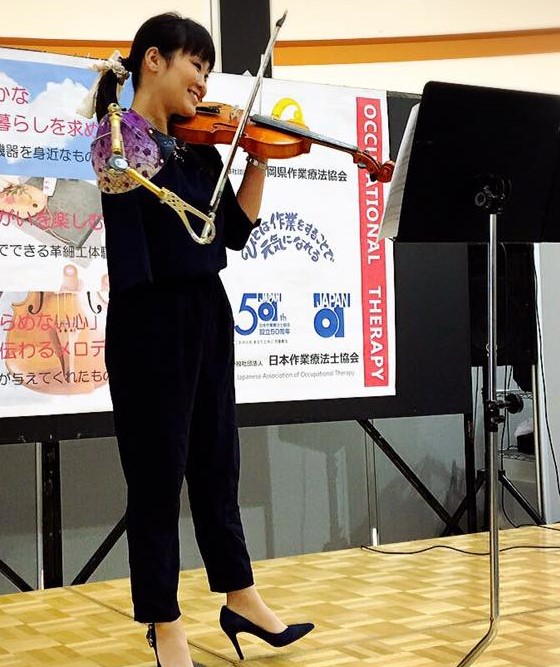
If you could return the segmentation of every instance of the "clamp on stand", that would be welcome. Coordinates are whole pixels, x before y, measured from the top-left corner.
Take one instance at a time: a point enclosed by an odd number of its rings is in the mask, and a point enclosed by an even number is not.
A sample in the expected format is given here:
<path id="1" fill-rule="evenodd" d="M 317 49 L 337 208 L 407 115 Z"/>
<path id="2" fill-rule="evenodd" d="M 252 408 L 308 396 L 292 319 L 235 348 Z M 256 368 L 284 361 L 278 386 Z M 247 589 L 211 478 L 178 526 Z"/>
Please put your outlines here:
<path id="1" fill-rule="evenodd" d="M 505 417 L 503 413 L 505 411 L 511 414 L 516 414 L 522 411 L 524 406 L 523 399 L 519 396 L 513 393 L 507 393 L 503 400 L 493 400 L 487 399 L 484 404 L 485 426 L 486 432 L 497 432 L 500 424 L 505 423 Z"/>

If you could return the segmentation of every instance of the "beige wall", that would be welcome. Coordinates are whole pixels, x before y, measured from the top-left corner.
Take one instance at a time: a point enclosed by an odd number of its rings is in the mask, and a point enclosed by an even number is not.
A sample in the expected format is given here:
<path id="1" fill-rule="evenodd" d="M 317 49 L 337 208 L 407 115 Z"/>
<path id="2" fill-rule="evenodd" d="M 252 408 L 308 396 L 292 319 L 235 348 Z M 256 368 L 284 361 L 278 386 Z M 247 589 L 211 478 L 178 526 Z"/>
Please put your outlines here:
<path id="1" fill-rule="evenodd" d="M 424 85 L 429 80 L 544 92 L 560 94 L 560 53 L 505 57 L 389 63 L 371 63 L 347 65 L 339 65 L 275 67 L 273 72 L 276 79 L 293 80 L 414 93 L 421 93 Z"/>
<path id="2" fill-rule="evenodd" d="M 284 8 L 288 9 L 288 17 L 281 33 L 281 40 L 330 40 L 360 38 L 383 38 L 481 32 L 519 31 L 560 27 L 560 0 L 416 0 L 393 0 L 389 3 L 375 3 L 368 0 L 347 0 L 343 3 L 332 0 L 271 0 L 272 18 L 276 18 Z M 558 53 L 438 60 L 418 60 L 406 62 L 369 62 L 359 64 L 276 66 L 273 73 L 276 78 L 416 93 L 420 93 L 428 80 L 437 80 L 477 85 L 512 88 L 560 94 L 560 42 Z"/>
<path id="3" fill-rule="evenodd" d="M 367 37 L 386 37 L 547 28 L 560 26 L 560 0 L 425 0 L 392 0 L 386 4 L 366 0 L 270 0 L 272 21 L 288 9 L 288 18 L 280 34 L 281 40 L 333 39 Z M 128 39 L 142 20 L 156 13 L 175 9 L 209 26 L 211 9 L 216 0 L 190 0 L 183 2 L 164 0 L 98 0 L 88 3 L 79 3 L 74 0 L 23 0 L 18 3 L 10 3 L 9 12 L 3 12 L 0 27 L 0 36 L 72 39 L 120 40 Z"/>
<path id="4" fill-rule="evenodd" d="M 560 26 L 560 0 L 456 0 L 391 0 L 385 3 L 367 0 L 271 0 L 271 18 L 276 20 L 287 8 L 289 16 L 282 30 L 281 39 L 288 40 L 332 39 L 444 34 L 547 28 Z"/>
<path id="5" fill-rule="evenodd" d="M 386 4 L 362 0 L 270 0 L 272 20 L 288 9 L 288 18 L 279 36 L 279 40 L 345 39 L 521 30 L 560 27 L 560 0 L 401 0 L 392 0 Z M 278 78 L 420 93 L 427 80 L 438 80 L 560 93 L 560 53 L 553 54 L 453 60 L 374 63 L 340 65 L 274 67 L 274 76 Z M 129 40 L 140 23 L 151 14 L 176 8 L 207 26 L 217 39 L 215 7 L 219 0 L 190 0 L 181 4 L 164 0 L 131 0 L 124 2 L 101 0 L 89 4 L 77 3 L 73 0 L 24 0 L 19 3 L 12 3 L 9 11 L 2 16 L 0 36 L 51 39 Z"/>
<path id="6" fill-rule="evenodd" d="M 4 37 L 18 37 L 47 39 L 129 40 L 144 19 L 161 12 L 175 10 L 187 15 L 210 28 L 211 18 L 211 0 L 190 0 L 183 2 L 164 0 L 97 0 L 87 3 L 78 2 L 74 0 L 22 0 L 9 5 L 9 11 L 2 12 L 0 27 L 0 35 Z"/>

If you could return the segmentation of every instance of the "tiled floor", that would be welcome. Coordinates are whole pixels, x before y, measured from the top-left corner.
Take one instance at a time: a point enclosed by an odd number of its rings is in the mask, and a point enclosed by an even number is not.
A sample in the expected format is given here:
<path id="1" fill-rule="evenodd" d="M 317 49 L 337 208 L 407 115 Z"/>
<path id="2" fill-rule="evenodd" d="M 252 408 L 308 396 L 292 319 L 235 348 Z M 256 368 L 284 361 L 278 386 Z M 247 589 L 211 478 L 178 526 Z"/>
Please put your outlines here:
<path id="1" fill-rule="evenodd" d="M 257 584 L 266 601 L 288 622 L 313 620 L 317 629 L 294 646 L 275 650 L 254 637 L 240 635 L 248 667 L 296 666 L 315 667 L 374 665 L 381 667 L 431 667 L 456 665 L 486 631 L 488 612 L 488 557 L 438 548 L 418 554 L 388 555 L 356 549 L 259 562 L 255 564 Z M 127 579 L 0 597 L 0 667 L 154 667 L 155 661 L 144 639 L 144 628 L 132 622 Z M 501 553 L 501 598 L 502 616 L 497 639 L 476 663 L 482 667 L 560 667 L 560 532 L 533 527 L 502 532 L 501 547 L 524 547 Z M 204 571 L 182 572 L 180 592 L 183 612 L 194 659 L 207 667 L 219 667 L 237 663 L 236 653 L 216 622 L 223 596 L 208 593 Z M 476 552 L 487 550 L 487 535 L 480 534 L 387 546 L 386 551 L 413 551 L 434 545 L 445 545 Z"/>

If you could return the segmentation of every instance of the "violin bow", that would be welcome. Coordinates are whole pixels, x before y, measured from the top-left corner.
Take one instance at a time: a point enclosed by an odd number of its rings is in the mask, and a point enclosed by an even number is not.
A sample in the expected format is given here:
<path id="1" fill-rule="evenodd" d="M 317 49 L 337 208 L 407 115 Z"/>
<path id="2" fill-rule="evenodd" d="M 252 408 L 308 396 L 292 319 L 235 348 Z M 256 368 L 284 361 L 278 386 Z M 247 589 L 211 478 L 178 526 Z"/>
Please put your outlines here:
<path id="1" fill-rule="evenodd" d="M 271 59 L 273 48 L 278 36 L 278 34 L 287 16 L 287 11 L 285 11 L 281 18 L 277 20 L 266 49 L 261 59 L 260 67 L 255 78 L 254 84 L 250 93 L 249 98 L 238 124 L 236 132 L 232 141 L 228 155 L 224 163 L 209 205 L 208 218 L 214 220 L 225 186 L 230 169 L 242 135 L 248 122 L 255 99 L 264 77 L 264 73 Z"/>

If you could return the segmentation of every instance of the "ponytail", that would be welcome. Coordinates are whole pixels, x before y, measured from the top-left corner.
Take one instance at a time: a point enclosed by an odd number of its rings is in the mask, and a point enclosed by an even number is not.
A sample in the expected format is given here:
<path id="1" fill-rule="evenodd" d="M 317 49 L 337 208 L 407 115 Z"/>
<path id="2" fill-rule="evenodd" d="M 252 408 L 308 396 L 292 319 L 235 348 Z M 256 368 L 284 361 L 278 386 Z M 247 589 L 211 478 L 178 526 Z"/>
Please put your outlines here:
<path id="1" fill-rule="evenodd" d="M 106 115 L 110 103 L 118 103 L 117 89 L 119 85 L 119 83 L 117 76 L 112 70 L 107 70 L 102 76 L 99 82 L 95 102 L 95 113 L 98 121 L 100 121 L 102 117 Z"/>

